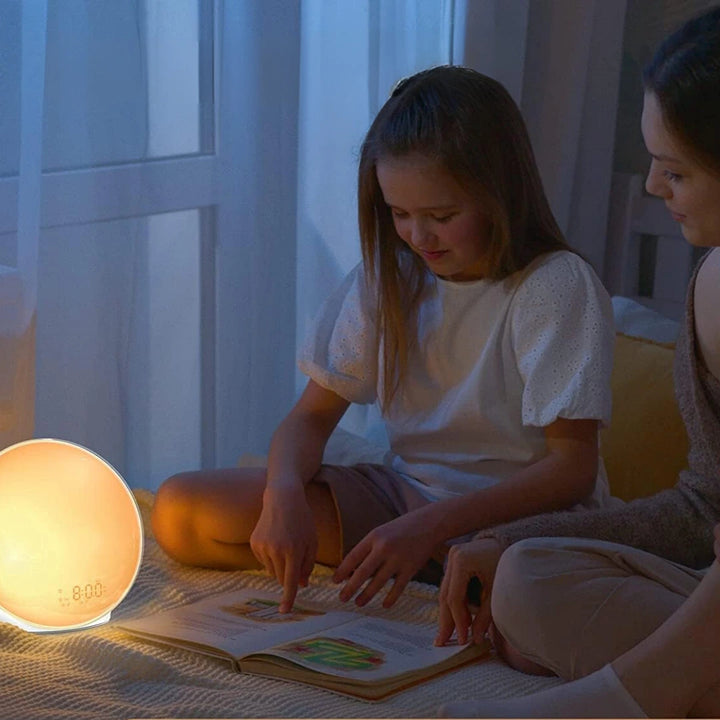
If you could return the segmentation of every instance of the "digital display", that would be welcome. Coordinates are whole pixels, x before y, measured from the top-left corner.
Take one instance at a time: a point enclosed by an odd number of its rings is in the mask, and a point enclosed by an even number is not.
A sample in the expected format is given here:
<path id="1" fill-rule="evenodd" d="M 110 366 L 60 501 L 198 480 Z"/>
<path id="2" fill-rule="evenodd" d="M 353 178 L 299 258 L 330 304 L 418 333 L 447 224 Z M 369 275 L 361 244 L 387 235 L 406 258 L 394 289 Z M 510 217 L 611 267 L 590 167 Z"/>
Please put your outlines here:
<path id="1" fill-rule="evenodd" d="M 61 607 L 66 608 L 84 605 L 102 599 L 106 591 L 106 587 L 101 581 L 96 579 L 95 581 L 75 584 L 65 588 L 58 588 L 58 601 Z"/>

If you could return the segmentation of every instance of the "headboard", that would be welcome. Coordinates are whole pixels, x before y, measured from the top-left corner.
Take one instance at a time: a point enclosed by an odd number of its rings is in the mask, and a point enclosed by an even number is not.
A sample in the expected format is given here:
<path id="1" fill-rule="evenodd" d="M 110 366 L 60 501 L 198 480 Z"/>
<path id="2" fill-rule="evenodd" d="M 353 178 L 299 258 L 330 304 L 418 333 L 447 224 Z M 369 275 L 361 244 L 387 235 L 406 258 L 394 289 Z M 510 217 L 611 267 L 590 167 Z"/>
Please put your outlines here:
<path id="1" fill-rule="evenodd" d="M 683 310 L 687 285 L 697 261 L 706 249 L 692 247 L 682 236 L 679 224 L 672 219 L 662 199 L 644 193 L 644 179 L 640 174 L 614 173 L 612 179 L 604 273 L 604 281 L 610 294 L 629 297 L 675 320 L 680 320 Z"/>

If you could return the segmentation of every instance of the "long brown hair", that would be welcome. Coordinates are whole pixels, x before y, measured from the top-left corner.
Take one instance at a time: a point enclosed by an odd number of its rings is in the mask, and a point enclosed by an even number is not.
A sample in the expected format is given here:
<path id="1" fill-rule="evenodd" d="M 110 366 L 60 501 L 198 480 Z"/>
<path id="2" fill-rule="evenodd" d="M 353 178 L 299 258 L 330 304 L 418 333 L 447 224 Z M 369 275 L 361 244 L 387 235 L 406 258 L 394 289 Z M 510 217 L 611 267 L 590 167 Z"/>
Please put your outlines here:
<path id="1" fill-rule="evenodd" d="M 519 270 L 540 255 L 553 250 L 568 249 L 545 196 L 524 121 L 515 102 L 500 83 L 476 71 L 456 66 L 443 66 L 425 70 L 399 83 L 372 123 L 361 149 L 358 180 L 359 230 L 368 282 L 378 297 L 376 325 L 382 347 L 383 392 L 380 401 L 383 409 L 388 408 L 406 374 L 410 351 L 417 339 L 417 309 L 431 275 L 422 259 L 413 253 L 396 233 L 390 210 L 385 203 L 376 175 L 377 161 L 419 153 L 439 163 L 460 183 L 475 194 L 491 220 L 492 232 L 486 251 L 488 278 L 500 280 Z"/>

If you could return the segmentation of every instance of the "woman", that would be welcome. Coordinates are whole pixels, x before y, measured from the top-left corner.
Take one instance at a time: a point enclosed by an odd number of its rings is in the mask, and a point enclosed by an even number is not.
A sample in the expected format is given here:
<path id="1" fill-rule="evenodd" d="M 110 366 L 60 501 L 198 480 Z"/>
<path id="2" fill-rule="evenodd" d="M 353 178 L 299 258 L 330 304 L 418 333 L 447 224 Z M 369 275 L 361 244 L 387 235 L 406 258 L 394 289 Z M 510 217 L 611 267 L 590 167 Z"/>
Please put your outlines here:
<path id="1" fill-rule="evenodd" d="M 441 710 L 442 714 L 484 717 L 565 717 L 720 716 L 720 567 L 718 563 L 720 530 L 720 292 L 720 6 L 686 23 L 662 44 L 643 75 L 645 91 L 642 130 L 652 161 L 646 184 L 647 191 L 662 198 L 691 245 L 712 248 L 697 267 L 688 291 L 686 321 L 677 346 L 675 377 L 678 400 L 690 441 L 688 465 L 674 488 L 615 509 L 546 515 L 510 523 L 481 533 L 476 540 L 451 551 L 441 593 L 441 616 L 438 643 L 446 642 L 454 629 L 463 641 L 469 625 L 474 639 L 490 629 L 499 651 L 514 667 L 529 672 L 558 675 L 573 682 L 537 694 L 501 702 L 452 703 Z M 466 599 L 467 581 L 477 576 L 483 584 L 484 601 L 474 617 Z M 492 626 L 487 602 L 492 586 Z"/>

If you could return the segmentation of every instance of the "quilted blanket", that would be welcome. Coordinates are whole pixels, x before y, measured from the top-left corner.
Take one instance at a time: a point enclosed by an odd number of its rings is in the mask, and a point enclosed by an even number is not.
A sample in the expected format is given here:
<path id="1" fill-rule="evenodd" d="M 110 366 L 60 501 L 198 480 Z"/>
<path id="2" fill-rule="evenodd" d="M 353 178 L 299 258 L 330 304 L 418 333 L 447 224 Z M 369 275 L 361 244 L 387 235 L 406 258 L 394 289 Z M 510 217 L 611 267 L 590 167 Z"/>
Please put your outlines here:
<path id="1" fill-rule="evenodd" d="M 107 624 L 80 631 L 40 635 L 27 633 L 9 625 L 0 624 L 0 718 L 6 719 L 157 718 L 269 718 L 434 717 L 441 702 L 482 696 L 500 697 L 537 691 L 560 680 L 530 677 L 513 671 L 493 657 L 424 683 L 376 704 L 301 685 L 238 673 L 224 661 L 172 647 L 157 645 L 133 638 L 116 627 L 117 622 L 185 604 L 214 593 L 242 587 L 264 590 L 276 590 L 276 583 L 262 572 L 226 572 L 184 567 L 168 559 L 151 536 L 148 519 L 154 496 L 145 490 L 135 490 L 145 525 L 145 549 L 142 566 L 135 584 Z M 437 620 L 436 587 L 412 582 L 394 608 L 382 611 L 378 602 L 371 604 L 372 611 L 409 622 L 434 626 Z M 328 569 L 316 566 L 309 587 L 300 590 L 299 600 L 319 601 L 341 609 Z"/>

